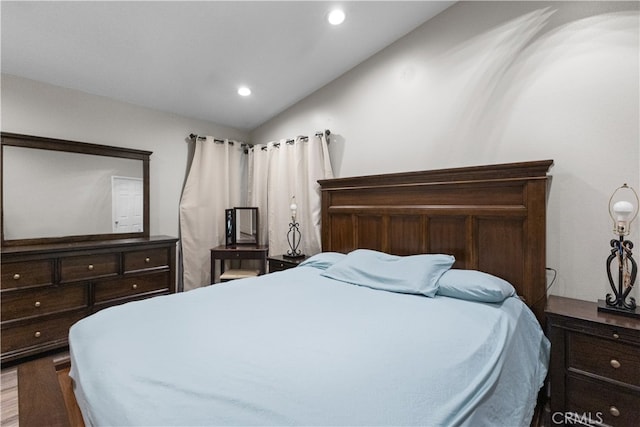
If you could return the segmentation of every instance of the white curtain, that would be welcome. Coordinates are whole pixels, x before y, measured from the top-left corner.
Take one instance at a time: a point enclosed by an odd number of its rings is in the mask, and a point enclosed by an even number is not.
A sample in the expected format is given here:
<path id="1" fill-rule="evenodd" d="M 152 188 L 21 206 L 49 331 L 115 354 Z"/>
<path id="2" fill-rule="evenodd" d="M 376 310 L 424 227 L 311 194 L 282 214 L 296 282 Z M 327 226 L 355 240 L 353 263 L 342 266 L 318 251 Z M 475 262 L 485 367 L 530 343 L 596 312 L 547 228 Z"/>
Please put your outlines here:
<path id="1" fill-rule="evenodd" d="M 213 280 L 210 276 L 210 249 L 224 243 L 224 209 L 243 205 L 242 195 L 244 186 L 246 191 L 246 158 L 240 143 L 233 143 L 227 140 L 219 141 L 208 135 L 205 139 L 196 138 L 194 156 L 185 185 L 180 203 L 180 228 L 183 264 L 183 282 L 185 291 L 211 284 Z"/>
<path id="2" fill-rule="evenodd" d="M 256 146 L 250 151 L 248 169 L 249 181 L 248 204 L 259 207 L 261 235 L 261 242 L 267 242 L 269 246 L 269 254 L 274 255 L 285 254 L 289 249 L 287 238 L 291 216 L 290 206 L 293 196 L 298 207 L 297 216 L 302 236 L 299 248 L 305 255 L 312 255 L 321 251 L 321 201 L 318 180 L 333 177 L 326 138 L 323 134 L 306 138 L 298 138 L 290 144 L 285 140 Z"/>

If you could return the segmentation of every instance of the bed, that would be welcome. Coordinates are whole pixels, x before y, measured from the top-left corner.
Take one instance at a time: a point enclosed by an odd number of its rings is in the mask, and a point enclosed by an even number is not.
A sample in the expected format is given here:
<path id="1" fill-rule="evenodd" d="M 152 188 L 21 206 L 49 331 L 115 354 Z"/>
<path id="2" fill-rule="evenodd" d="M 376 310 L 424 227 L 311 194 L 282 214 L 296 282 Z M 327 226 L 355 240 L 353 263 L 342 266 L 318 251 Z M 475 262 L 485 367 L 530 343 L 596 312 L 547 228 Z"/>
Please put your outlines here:
<path id="1" fill-rule="evenodd" d="M 294 269 L 113 307 L 77 322 L 70 331 L 71 379 L 84 422 L 91 425 L 529 425 L 547 370 L 549 346 L 541 327 L 545 299 L 545 208 L 550 160 L 431 171 L 321 180 L 323 251 Z"/>

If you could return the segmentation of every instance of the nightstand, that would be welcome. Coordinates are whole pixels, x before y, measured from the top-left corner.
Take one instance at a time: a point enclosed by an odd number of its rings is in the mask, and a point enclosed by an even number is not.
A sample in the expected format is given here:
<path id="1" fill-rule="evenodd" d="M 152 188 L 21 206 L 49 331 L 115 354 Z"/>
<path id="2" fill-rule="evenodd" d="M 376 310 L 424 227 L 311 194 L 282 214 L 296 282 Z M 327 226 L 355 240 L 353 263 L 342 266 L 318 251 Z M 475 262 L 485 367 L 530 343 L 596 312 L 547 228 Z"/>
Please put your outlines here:
<path id="1" fill-rule="evenodd" d="M 640 319 L 598 312 L 596 303 L 555 296 L 550 296 L 546 307 L 547 323 L 547 334 L 551 342 L 551 356 L 549 374 L 551 425 L 580 424 L 577 420 L 587 421 L 587 425 L 607 424 L 613 426 L 635 426 L 640 418 Z"/>
<path id="2" fill-rule="evenodd" d="M 295 267 L 301 263 L 305 260 L 309 258 L 308 256 L 297 258 L 288 258 L 282 255 L 279 255 L 268 257 L 269 273 L 280 271 Z"/>

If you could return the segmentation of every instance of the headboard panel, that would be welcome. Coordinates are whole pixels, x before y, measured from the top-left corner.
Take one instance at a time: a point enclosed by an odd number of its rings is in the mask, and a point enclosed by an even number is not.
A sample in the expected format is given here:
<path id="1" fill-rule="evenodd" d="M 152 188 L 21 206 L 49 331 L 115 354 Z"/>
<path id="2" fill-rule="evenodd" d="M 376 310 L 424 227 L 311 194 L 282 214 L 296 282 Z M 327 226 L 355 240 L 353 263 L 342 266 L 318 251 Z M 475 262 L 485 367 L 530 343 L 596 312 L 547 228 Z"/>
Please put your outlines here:
<path id="1" fill-rule="evenodd" d="M 322 245 L 324 251 L 348 252 L 357 248 L 368 248 L 399 255 L 408 255 L 420 253 L 445 253 L 454 255 L 456 259 L 455 268 L 475 269 L 493 274 L 511 282 L 541 321 L 546 301 L 546 286 L 545 263 L 547 170 L 554 164 L 552 160 L 541 161 L 344 178 L 321 180 L 322 204 Z"/>

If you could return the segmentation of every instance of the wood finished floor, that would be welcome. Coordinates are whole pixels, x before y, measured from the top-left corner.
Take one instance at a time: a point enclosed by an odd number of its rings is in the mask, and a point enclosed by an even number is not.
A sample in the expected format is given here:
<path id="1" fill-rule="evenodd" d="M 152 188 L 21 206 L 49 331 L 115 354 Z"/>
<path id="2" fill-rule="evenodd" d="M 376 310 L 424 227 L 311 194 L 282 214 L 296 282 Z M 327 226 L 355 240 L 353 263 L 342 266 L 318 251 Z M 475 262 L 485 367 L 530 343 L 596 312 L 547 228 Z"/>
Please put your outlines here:
<path id="1" fill-rule="evenodd" d="M 17 367 L 11 367 L 2 370 L 0 380 L 0 427 L 16 427 L 19 425 L 18 418 L 18 390 Z"/>

